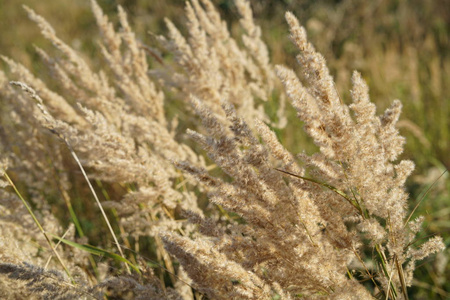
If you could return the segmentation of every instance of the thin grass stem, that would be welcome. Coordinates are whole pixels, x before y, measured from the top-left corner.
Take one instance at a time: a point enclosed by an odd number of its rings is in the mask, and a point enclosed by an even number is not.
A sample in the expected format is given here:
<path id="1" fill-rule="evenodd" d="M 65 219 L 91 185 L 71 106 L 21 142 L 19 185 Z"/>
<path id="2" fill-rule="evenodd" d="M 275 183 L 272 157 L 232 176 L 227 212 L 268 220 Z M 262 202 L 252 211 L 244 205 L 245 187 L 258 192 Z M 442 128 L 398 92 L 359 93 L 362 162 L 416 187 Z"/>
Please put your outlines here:
<path id="1" fill-rule="evenodd" d="M 8 182 L 13 188 L 15 192 L 21 200 L 24 205 L 32 217 L 35 223 L 41 232 L 44 236 L 47 242 L 63 268 L 70 280 L 71 280 L 72 284 L 76 285 L 76 283 L 72 276 L 70 272 L 64 263 L 62 259 L 56 250 L 47 234 L 37 218 L 33 212 L 30 206 L 27 201 L 23 198 L 21 194 L 9 176 L 6 171 L 5 171 L 3 175 Z"/>

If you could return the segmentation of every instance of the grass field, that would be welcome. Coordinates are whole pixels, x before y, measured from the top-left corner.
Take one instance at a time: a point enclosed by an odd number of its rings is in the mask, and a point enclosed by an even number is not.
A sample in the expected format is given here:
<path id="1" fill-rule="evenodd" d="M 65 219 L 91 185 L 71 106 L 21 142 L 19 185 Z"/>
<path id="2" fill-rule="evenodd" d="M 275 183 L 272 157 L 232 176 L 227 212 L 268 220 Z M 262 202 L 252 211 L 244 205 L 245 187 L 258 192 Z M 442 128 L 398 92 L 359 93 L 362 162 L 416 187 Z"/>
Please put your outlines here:
<path id="1" fill-rule="evenodd" d="M 174 255 L 167 241 L 172 237 L 160 237 L 148 224 L 172 222 L 161 227 L 195 238 L 200 233 L 181 221 L 187 218 L 183 211 L 192 204 L 216 221 L 236 226 L 249 222 L 241 213 L 212 205 L 209 200 L 213 193 L 207 187 L 193 183 L 194 171 L 183 165 L 186 174 L 171 165 L 175 159 L 197 161 L 213 175 L 231 184 L 238 176 L 225 167 L 217 168 L 219 155 L 205 146 L 206 142 L 191 132 L 186 136 L 187 128 L 218 139 L 220 132 L 208 131 L 208 125 L 214 124 L 199 105 L 186 100 L 191 93 L 200 98 L 233 95 L 247 97 L 246 88 L 257 94 L 250 110 L 232 101 L 239 112 L 258 117 L 258 104 L 265 112 L 266 122 L 286 149 L 293 154 L 318 152 L 319 147 L 300 129 L 305 123 L 296 118 L 297 111 L 287 102 L 285 111 L 286 127 L 275 125 L 281 118 L 278 111 L 284 87 L 274 78 L 273 89 L 266 88 L 273 82 L 259 73 L 251 84 L 238 83 L 229 91 L 214 92 L 210 82 L 200 84 L 195 69 L 156 35 L 172 36 L 163 18 L 170 19 L 185 37 L 188 33 L 184 1 L 98 1 L 99 5 L 117 29 L 120 19 L 116 5 L 122 5 L 138 42 L 146 46 L 146 59 L 133 54 L 125 55 L 121 71 L 106 68 L 99 43 L 101 35 L 89 1 L 46 1 L 38 4 L 34 1 L 0 1 L 0 54 L 22 64 L 54 91 L 65 96 L 69 106 L 79 113 L 78 102 L 87 110 L 106 111 L 102 116 L 88 113 L 82 119 L 67 112 L 68 124 L 81 130 L 91 123 L 96 136 L 62 137 L 63 143 L 49 133 L 36 133 L 43 123 L 39 120 L 13 124 L 18 118 L 8 110 L 17 105 L 17 115 L 36 114 L 37 108 L 27 108 L 24 100 L 18 100 L 17 104 L 2 99 L 0 103 L 1 122 L 0 139 L 3 159 L 13 152 L 13 163 L 7 173 L 41 220 L 48 220 L 46 230 L 62 236 L 66 228 L 79 245 L 85 243 L 107 250 L 102 257 L 117 250 L 84 178 L 70 149 L 72 144 L 90 178 L 112 224 L 112 229 L 128 251 L 125 256 L 135 267 L 145 265 L 142 285 L 154 275 L 166 298 L 170 298 L 166 288 L 174 288 L 189 277 L 184 273 L 177 273 L 181 259 L 170 258 L 167 251 Z M 368 84 L 371 101 L 376 104 L 378 116 L 388 109 L 394 99 L 401 99 L 403 109 L 397 127 L 406 140 L 405 149 L 398 159 L 415 161 L 415 169 L 404 185 L 409 197 L 407 205 L 413 219 L 422 214 L 424 221 L 417 239 L 418 244 L 435 235 L 441 236 L 447 249 L 418 262 L 408 294 L 411 299 L 448 299 L 450 295 L 450 267 L 448 263 L 450 239 L 450 179 L 447 171 L 450 165 L 450 13 L 446 0 L 432 1 L 268 1 L 251 1 L 255 23 L 261 27 L 262 39 L 267 45 L 270 65 L 281 64 L 293 69 L 302 81 L 309 80 L 295 60 L 299 50 L 290 42 L 284 12 L 292 10 L 306 30 L 309 40 L 324 57 L 342 103 L 350 105 L 353 70 L 357 70 Z M 112 95 L 106 90 L 97 93 L 90 83 L 99 79 L 92 75 L 76 78 L 78 62 L 66 68 L 69 76 L 78 88 L 69 88 L 57 75 L 57 68 L 48 68 L 36 50 L 37 46 L 63 62 L 69 55 L 56 50 L 48 38 L 43 37 L 37 24 L 30 20 L 21 4 L 28 6 L 52 25 L 58 37 L 77 52 L 95 72 L 104 69 L 106 78 L 119 86 Z M 25 244 L 33 263 L 43 268 L 49 249 L 29 216 L 25 225 L 9 215 L 23 216 L 24 209 L 15 205 L 2 193 L 1 232 L 11 238 L 25 230 L 33 230 L 33 241 Z M 89 255 L 84 248 L 66 251 L 72 268 L 80 268 L 84 281 L 99 284 L 107 276 L 126 273 L 127 267 L 116 260 L 109 264 Z M 158 99 L 151 108 L 132 100 L 129 108 L 142 118 L 134 123 L 124 118 L 119 126 L 111 107 L 102 102 L 95 108 L 90 100 L 114 95 L 121 99 L 140 99 L 135 90 Z M 239 47 L 247 47 L 240 37 L 247 31 L 239 23 L 239 14 L 232 0 L 213 2 Z M 26 82 L 27 77 L 11 70 L 11 65 L 4 61 L 2 68 L 9 80 L 20 80 L 33 87 L 45 103 L 51 95 L 36 83 Z M 378 294 L 366 274 L 354 274 L 356 278 L 374 295 Z M 148 64 L 149 78 L 140 83 L 138 74 L 148 73 L 135 64 Z M 141 147 L 152 153 L 162 153 L 159 158 L 142 156 Z M 182 74 L 187 69 L 192 71 L 185 77 L 168 77 L 169 72 Z M 91 142 L 98 146 L 98 154 L 81 144 Z M 137 85 L 128 89 L 122 85 L 127 77 Z M 208 104 L 212 111 L 220 110 L 219 100 Z M 36 157 L 23 164 L 17 162 L 28 155 Z M 253 146 L 253 141 L 241 142 L 244 150 Z M 315 292 L 315 296 L 327 297 L 331 291 Z M 147 136 L 164 132 L 155 142 Z M 201 299 L 203 293 L 195 291 L 191 298 Z M 151 119 L 160 125 L 141 125 Z M 152 197 L 153 206 L 140 201 Z M 53 258 L 51 268 L 62 269 Z M 129 50 L 124 42 L 118 49 L 124 52 Z M 148 192 L 160 185 L 164 191 Z M 164 140 L 171 154 L 164 154 Z M 111 128 L 119 128 L 115 134 L 107 134 Z M 371 257 L 370 247 L 361 250 Z M 106 155 L 117 156 L 109 160 L 102 160 Z M 186 204 L 179 204 L 179 197 L 186 199 Z M 114 292 L 114 280 L 107 287 Z M 388 229 L 388 220 L 379 222 Z M 398 297 L 389 293 L 378 297 Z M 144 127 L 154 128 L 146 135 Z M 57 136 L 62 127 L 54 126 Z M 4 90 L 3 99 L 12 93 Z M 14 263 L 9 257 L 2 262 Z M 128 138 L 123 132 L 134 132 Z M 147 166 L 158 166 L 152 172 Z M 113 54 L 114 47 L 105 48 Z M 144 262 L 145 257 L 156 263 Z M 200 41 L 197 49 L 204 50 Z M 144 172 L 152 173 L 140 178 Z M 116 143 L 125 145 L 115 148 Z"/>

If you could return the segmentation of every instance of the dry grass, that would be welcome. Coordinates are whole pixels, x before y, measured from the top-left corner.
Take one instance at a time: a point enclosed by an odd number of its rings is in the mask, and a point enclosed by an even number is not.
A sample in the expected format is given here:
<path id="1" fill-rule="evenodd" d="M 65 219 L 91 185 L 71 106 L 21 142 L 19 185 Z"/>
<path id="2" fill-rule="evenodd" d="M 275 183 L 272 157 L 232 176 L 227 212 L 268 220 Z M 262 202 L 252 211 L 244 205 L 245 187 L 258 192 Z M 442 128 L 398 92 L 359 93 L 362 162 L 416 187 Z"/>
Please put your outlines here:
<path id="1" fill-rule="evenodd" d="M 286 14 L 292 46 L 272 41 L 277 31 L 287 35 L 286 24 L 269 27 L 263 22 L 262 29 L 254 22 L 248 1 L 236 1 L 234 10 L 225 9 L 225 19 L 240 19 L 227 25 L 211 1 L 189 1 L 183 18 L 178 18 L 180 8 L 169 10 L 163 5 L 149 6 L 138 1 L 113 14 L 112 6 L 92 1 L 93 19 L 86 4 L 73 4 L 67 26 L 56 26 L 27 7 L 28 16 L 39 26 L 44 40 L 38 40 L 31 60 L 22 52 L 16 55 L 7 43 L 3 58 L 8 71 L 0 72 L 1 122 L 0 143 L 4 189 L 0 191 L 1 295 L 5 298 L 35 297 L 39 298 L 200 299 L 205 296 L 211 299 L 369 299 L 446 298 L 448 266 L 443 241 L 436 233 L 448 239 L 447 211 L 440 208 L 449 200 L 447 173 L 427 191 L 424 187 L 438 177 L 448 165 L 448 102 L 442 100 L 447 95 L 448 59 L 444 51 L 447 41 L 439 22 L 447 16 L 438 11 L 434 22 L 425 19 L 415 8 L 404 3 L 359 4 L 346 1 L 336 5 L 333 15 L 325 2 L 304 6 L 301 16 L 313 15 L 302 28 L 293 14 Z M 388 35 L 389 15 L 400 11 L 438 32 L 411 30 L 407 18 L 399 18 L 399 31 Z M 386 111 L 378 117 L 375 105 L 368 100 L 370 95 L 381 99 L 396 96 L 412 100 L 403 106 L 407 117 L 398 122 L 403 105 L 396 99 L 389 107 L 384 100 L 379 104 Z M 100 39 L 82 35 L 77 43 L 70 32 L 93 31 L 95 19 Z M 19 28 L 19 49 L 27 49 L 31 39 Z M 330 72 L 323 56 L 307 41 L 307 30 L 318 49 L 325 49 Z M 269 13 L 263 1 L 253 7 L 257 16 Z M 405 141 L 396 128 L 403 128 L 412 145 L 402 153 Z M 164 35 L 144 35 L 148 28 L 157 33 L 166 15 Z M 405 183 L 414 170 L 413 157 L 419 168 L 409 185 Z M 416 52 L 414 42 L 423 38 L 428 41 Z M 423 260 L 434 252 L 440 252 L 434 261 Z M 434 5 L 422 4 L 429 13 L 435 11 Z M 15 281 L 25 285 L 26 289 L 13 288 Z M 415 157 L 416 149 L 423 150 L 426 156 Z M 71 38 L 59 38 L 60 32 L 69 34 Z M 129 20 L 125 11 L 137 13 Z M 40 12 L 58 7 L 42 6 Z M 141 19 L 147 9 L 151 18 Z M 299 63 L 292 72 L 294 56 Z M 431 80 L 429 87 L 424 81 L 427 74 Z M 422 59 L 421 50 L 431 54 Z M 272 60 L 289 66 L 273 65 Z M 19 88 L 8 83 L 15 79 Z M 274 6 L 286 8 L 282 1 Z M 287 99 L 293 106 L 284 107 Z"/>

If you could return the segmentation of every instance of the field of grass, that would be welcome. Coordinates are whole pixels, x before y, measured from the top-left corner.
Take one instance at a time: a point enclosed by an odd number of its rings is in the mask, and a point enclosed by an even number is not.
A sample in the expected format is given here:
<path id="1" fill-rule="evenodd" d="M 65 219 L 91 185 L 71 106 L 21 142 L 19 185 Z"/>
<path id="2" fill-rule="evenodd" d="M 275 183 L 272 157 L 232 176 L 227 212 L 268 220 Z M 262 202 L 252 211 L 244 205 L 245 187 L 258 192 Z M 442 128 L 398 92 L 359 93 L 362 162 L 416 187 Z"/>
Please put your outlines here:
<path id="1" fill-rule="evenodd" d="M 442 236 L 446 249 L 419 262 L 414 273 L 413 287 L 408 288 L 409 299 L 448 299 L 450 295 L 450 196 L 450 175 L 444 171 L 450 169 L 450 13 L 447 1 L 394 0 L 386 1 L 330 1 L 273 1 L 251 1 L 255 22 L 261 27 L 262 39 L 267 45 L 272 65 L 282 64 L 291 68 L 302 78 L 302 72 L 295 60 L 298 50 L 288 39 L 288 27 L 284 18 L 284 11 L 292 11 L 306 29 L 309 40 L 325 58 L 342 103 L 351 104 L 351 83 L 353 70 L 359 71 L 369 87 L 370 99 L 377 105 L 377 115 L 382 114 L 396 98 L 403 102 L 403 111 L 397 125 L 401 135 L 406 138 L 405 150 L 399 158 L 413 160 L 416 168 L 405 184 L 410 197 L 407 210 L 414 211 L 413 217 L 424 216 L 423 229 L 417 240 L 423 242 L 423 238 L 438 235 Z M 36 46 L 48 52 L 53 58 L 59 55 L 50 42 L 41 35 L 39 27 L 29 19 L 21 4 L 28 6 L 44 17 L 55 28 L 57 36 L 80 54 L 94 70 L 101 70 L 106 63 L 100 60 L 99 30 L 91 10 L 90 1 L 45 1 L 38 4 L 34 1 L 0 1 L 0 54 L 21 63 L 51 88 L 58 92 L 65 90 L 53 78 L 36 51 Z M 30 174 L 30 178 L 38 178 L 43 168 L 48 177 L 42 187 L 27 188 L 26 181 L 18 176 L 22 171 L 11 168 L 10 176 L 26 199 L 45 199 L 32 202 L 32 209 L 49 212 L 64 228 L 75 226 L 78 241 L 114 251 L 115 247 L 101 218 L 85 180 L 64 144 L 46 135 L 36 153 L 50 145 L 42 157 L 47 160 L 36 166 L 36 174 Z M 184 36 L 187 32 L 184 1 L 127 1 L 97 0 L 99 5 L 114 24 L 119 24 L 117 5 L 122 5 L 137 39 L 145 45 L 161 50 L 162 64 L 148 55 L 149 69 L 158 71 L 164 66 L 173 64 L 177 55 L 163 50 L 155 35 L 169 34 L 164 18 L 170 19 Z M 157 222 L 161 216 L 125 197 L 134 192 L 137 198 L 144 183 L 137 180 L 124 183 L 102 174 L 91 180 L 100 199 L 109 203 L 107 214 L 112 221 L 113 230 L 123 237 L 130 224 L 117 221 L 129 216 L 112 203 L 122 197 L 145 212 L 138 218 L 146 218 L 150 222 Z M 152 265 L 157 278 L 169 287 L 175 286 L 172 271 L 178 268 L 178 262 L 167 257 L 162 240 L 153 236 L 142 237 L 137 233 L 122 240 L 125 246 L 140 254 L 127 256 L 135 266 L 141 264 L 144 256 L 165 265 L 166 272 Z M 187 97 L 188 89 L 178 92 L 177 87 L 158 82 L 165 93 L 164 111 L 168 120 L 177 115 L 180 123 L 172 129 L 176 129 L 176 138 L 187 144 L 200 156 L 207 152 L 191 140 L 185 139 L 185 129 L 192 128 L 201 131 L 198 118 L 194 117 L 193 109 L 184 109 L 183 105 L 189 106 L 179 95 Z M 287 125 L 284 129 L 271 126 L 283 146 L 294 155 L 303 151 L 310 154 L 319 149 L 301 129 L 303 123 L 296 118 L 296 110 L 287 103 L 286 107 Z M 232 0 L 213 0 L 232 35 L 238 37 L 244 33 L 238 22 L 239 16 Z M 212 209 L 203 187 L 199 186 L 187 191 L 185 181 L 193 180 L 180 175 L 175 183 L 180 194 L 194 193 L 199 207 L 209 214 Z M 269 100 L 262 103 L 266 113 L 272 120 L 277 119 L 278 99 L 282 86 L 277 84 Z M 7 143 L 23 136 L 17 128 L 17 137 L 9 139 L 3 127 L 0 131 L 1 151 L 11 151 L 19 156 L 24 154 L 19 146 Z M 87 272 L 92 282 L 102 282 L 98 274 L 105 274 L 90 256 L 91 266 Z M 181 208 L 163 207 L 173 219 L 182 219 Z M 213 166 L 210 173 L 230 181 L 231 174 Z M 238 217 L 221 209 L 220 214 L 213 217 L 234 220 Z M 112 274 L 124 273 L 123 265 L 108 265 Z M 55 154 L 59 156 L 60 165 L 52 165 L 52 149 L 56 149 Z M 95 174 L 98 166 L 86 164 L 87 173 Z M 0 109 L 2 116 L 8 113 L 1 98 Z M 214 158 L 205 158 L 207 167 L 213 165 Z M 60 190 L 65 190 L 67 197 L 61 200 Z M 10 72 L 3 62 L 5 74 Z M 84 153 L 83 164 L 89 155 Z M 1 212 L 1 219 L 9 219 Z M 78 98 L 72 97 L 72 105 Z M 71 171 L 65 173 L 60 167 Z M 67 176 L 60 181 L 58 176 Z M 71 185 L 66 190 L 64 184 Z"/>

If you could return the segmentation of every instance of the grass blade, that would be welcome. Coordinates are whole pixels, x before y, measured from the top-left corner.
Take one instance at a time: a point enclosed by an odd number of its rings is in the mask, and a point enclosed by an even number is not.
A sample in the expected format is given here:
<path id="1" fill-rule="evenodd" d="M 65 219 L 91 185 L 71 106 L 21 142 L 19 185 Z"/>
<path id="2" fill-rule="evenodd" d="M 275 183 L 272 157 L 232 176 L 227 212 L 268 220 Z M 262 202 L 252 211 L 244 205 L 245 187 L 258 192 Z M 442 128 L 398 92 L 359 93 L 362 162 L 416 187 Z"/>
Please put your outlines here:
<path id="1" fill-rule="evenodd" d="M 104 256 L 112 259 L 126 264 L 129 266 L 139 274 L 141 275 L 141 273 L 138 267 L 122 256 L 114 253 L 91 245 L 85 244 L 79 244 L 75 242 L 61 238 L 55 235 L 51 234 L 50 234 L 52 237 L 68 245 L 98 256 Z"/>

